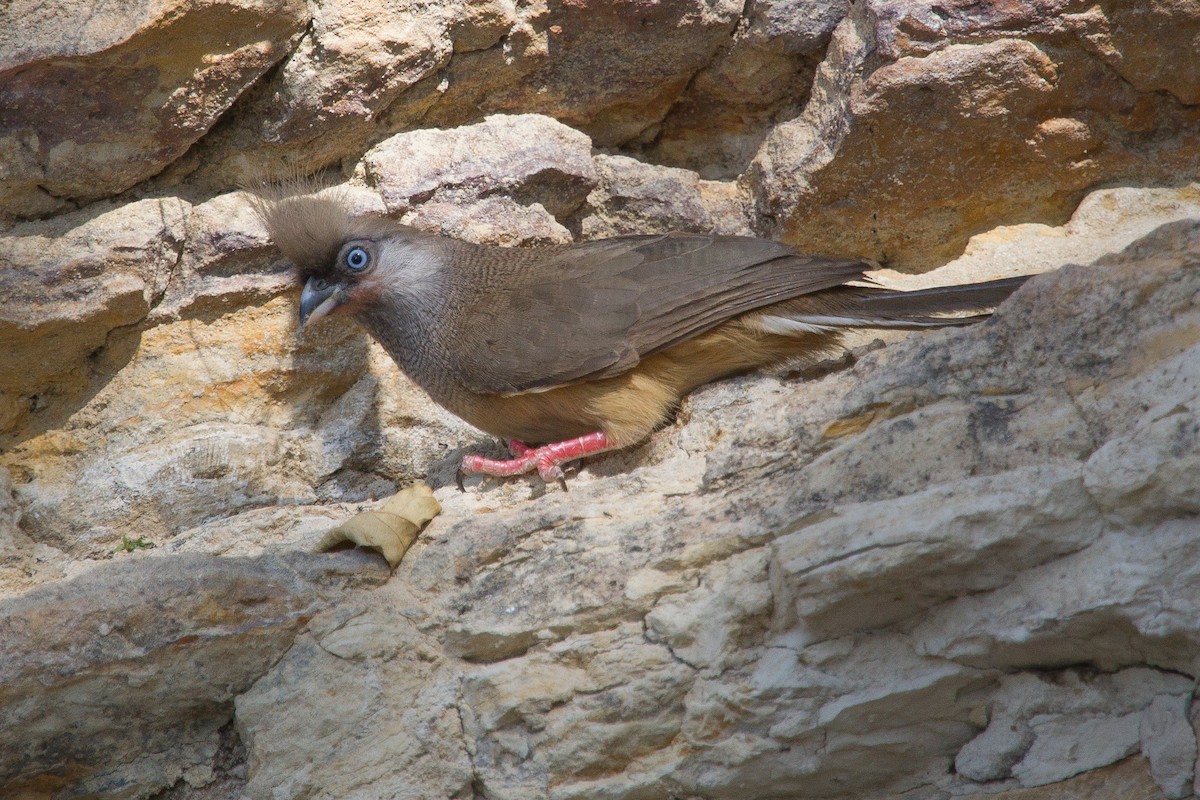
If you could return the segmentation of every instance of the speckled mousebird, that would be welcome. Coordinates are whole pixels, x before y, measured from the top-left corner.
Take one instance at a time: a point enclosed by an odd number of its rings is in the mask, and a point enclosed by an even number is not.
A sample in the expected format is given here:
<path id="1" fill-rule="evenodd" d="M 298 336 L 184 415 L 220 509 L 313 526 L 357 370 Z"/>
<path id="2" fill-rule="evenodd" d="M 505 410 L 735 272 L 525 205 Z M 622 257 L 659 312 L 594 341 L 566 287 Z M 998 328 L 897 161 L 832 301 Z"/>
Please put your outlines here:
<path id="1" fill-rule="evenodd" d="M 479 429 L 509 440 L 513 458 L 504 460 L 465 455 L 459 475 L 476 474 L 511 476 L 536 470 L 544 481 L 556 480 L 566 488 L 561 465 L 580 457 L 637 444 L 669 418 L 682 397 L 700 385 L 735 374 L 835 349 L 845 328 L 934 328 L 976 322 L 1020 285 L 1023 277 L 906 292 L 859 284 L 877 264 L 869 260 L 802 255 L 782 243 L 749 237 L 679 233 L 629 236 L 534 248 L 508 248 L 473 244 L 418 230 L 381 217 L 355 216 L 337 196 L 298 195 L 259 201 L 258 212 L 276 245 L 297 269 L 303 283 L 299 315 L 302 328 L 331 313 L 349 314 L 381 344 L 403 371 L 435 401 Z M 973 316 L 949 318 L 939 315 L 974 311 Z"/>

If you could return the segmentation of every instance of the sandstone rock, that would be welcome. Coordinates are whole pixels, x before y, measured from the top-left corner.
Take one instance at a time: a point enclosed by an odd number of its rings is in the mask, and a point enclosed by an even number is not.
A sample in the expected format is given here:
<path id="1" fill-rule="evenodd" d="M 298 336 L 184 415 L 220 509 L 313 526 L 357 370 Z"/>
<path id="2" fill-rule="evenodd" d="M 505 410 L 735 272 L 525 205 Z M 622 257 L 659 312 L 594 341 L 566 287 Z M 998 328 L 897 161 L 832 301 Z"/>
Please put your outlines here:
<path id="1" fill-rule="evenodd" d="M 1169 798 L 1183 798 L 1192 796 L 1191 788 L 1194 780 L 1196 759 L 1196 734 L 1188 718 L 1192 699 L 1186 692 L 1183 696 L 1167 694 L 1156 696 L 1142 717 L 1140 735 L 1142 752 L 1149 760 L 1154 781 Z"/>
<path id="2" fill-rule="evenodd" d="M 183 236 L 186 243 L 161 298 L 153 308 L 149 321 L 154 324 L 185 318 L 219 317 L 244 305 L 265 303 L 292 286 L 290 266 L 281 263 L 269 246 L 261 225 L 241 192 L 218 196 L 188 208 Z"/>
<path id="3" fill-rule="evenodd" d="M 45 223 L 19 224 L 0 238 L 0 298 L 0 343 L 6 355 L 5 369 L 0 372 L 0 437 L 26 427 L 61 424 L 95 373 L 111 375 L 128 356 L 133 331 L 162 297 L 174 274 L 183 248 L 188 205 L 177 200 L 149 200 L 115 207 L 101 205 Z"/>
<path id="4" fill-rule="evenodd" d="M 1115 763 L 1141 749 L 1149 754 L 1152 773 L 1170 797 L 1182 797 L 1191 780 L 1191 763 L 1180 769 L 1179 760 L 1170 756 L 1170 750 L 1194 751 L 1194 734 L 1186 721 L 1187 701 L 1193 683 L 1186 677 L 1136 667 L 1107 675 L 1089 675 L 1070 670 L 1056 674 L 1052 682 L 1027 673 L 1003 677 L 1000 689 L 992 695 L 991 719 L 988 728 L 959 752 L 955 760 L 956 771 L 975 781 L 994 781 L 1014 775 L 1023 787 L 1054 783 L 1081 772 Z"/>
<path id="5" fill-rule="evenodd" d="M 1090 800 L 1094 798 L 1111 796 L 1136 800 L 1162 800 L 1166 797 L 1152 778 L 1146 760 L 1135 756 L 1108 767 L 1088 772 L 1059 783 L 1030 788 L 1022 788 L 957 795 L 972 800 L 991 798 L 998 800 Z"/>
<path id="6" fill-rule="evenodd" d="M 1141 90 L 1093 56 L 1099 46 L 1110 63 L 1125 62 L 1121 48 L 1129 48 L 1131 70 L 1140 61 L 1137 31 L 1154 28 L 1161 32 L 1154 49 L 1191 46 L 1200 17 L 1196 10 L 1165 2 L 1143 16 L 1101 7 L 1087 13 L 1060 13 L 1061 3 L 1030 4 L 986 10 L 947 10 L 935 3 L 882 0 L 857 6 L 839 26 L 814 82 L 813 98 L 800 116 L 775 127 L 766 138 L 749 173 L 760 209 L 777 223 L 778 235 L 809 250 L 872 255 L 916 270 L 959 253 L 968 236 L 999 223 L 1064 219 L 1088 187 L 1137 174 L 1149 182 L 1168 182 L 1196 172 L 1196 107 L 1167 92 Z M 1179 97 L 1190 97 L 1192 73 L 1155 68 L 1149 55 L 1145 67 L 1163 87 L 1170 74 Z M 888 178 L 875 180 L 882 168 Z"/>
<path id="7" fill-rule="evenodd" d="M 1086 547 L 1101 535 L 1105 527 L 1090 495 L 1085 491 L 1078 464 L 1047 464 L 952 482 L 892 500 L 871 502 L 836 508 L 832 517 L 775 540 L 771 549 L 777 615 L 790 613 L 813 638 L 843 634 L 854 629 L 883 627 L 952 598 L 1003 586 L 1025 570 Z M 958 505 L 953 498 L 964 495 L 974 498 L 969 509 Z M 911 577 L 914 569 L 922 570 L 922 580 L 915 586 Z"/>
<path id="8" fill-rule="evenodd" d="M 1112 3 L 1107 9 L 1110 22 L 1106 36 L 1100 34 L 1088 40 L 1099 55 L 1140 92 L 1166 91 L 1182 103 L 1189 105 L 1200 105 L 1200 73 L 1183 61 L 1168 57 L 1166 48 L 1144 46 L 1148 42 L 1177 42 L 1184 46 L 1200 45 L 1200 16 L 1195 13 L 1196 9 L 1176 0 L 1163 0 L 1132 8 Z"/>
<path id="9" fill-rule="evenodd" d="M 427 126 L 450 127 L 476 122 L 489 113 L 542 112 L 582 131 L 604 146 L 630 142 L 656 126 L 693 77 L 725 43 L 738 21 L 740 3 L 681 0 L 624 3 L 514 4 L 505 0 L 479 4 L 416 4 L 399 0 L 382 6 L 346 0 L 332 5 L 314 19 L 314 29 L 268 85 L 235 109 L 237 121 L 206 145 L 199 179 L 213 186 L 228 187 L 248 165 L 272 175 L 286 175 L 291 165 L 310 171 L 358 154 L 387 134 Z"/>
<path id="10" fill-rule="evenodd" d="M 455 667 L 440 654 L 436 639 L 422 633 L 410 617 L 419 615 L 409 607 L 413 599 L 393 596 L 391 601 L 335 607 L 317 616 L 276 667 L 237 699 L 237 724 L 249 754 L 247 797 L 322 795 L 349 797 L 361 792 L 388 793 L 407 798 L 470 796 L 473 773 L 461 734 L 462 724 L 457 706 L 459 676 Z M 315 737 L 320 741 L 320 758 L 295 743 Z M 321 691 L 311 691 L 306 679 L 320 674 Z"/>
<path id="11" fill-rule="evenodd" d="M 987 325 L 923 335 L 864 355 L 856 367 L 804 386 L 779 378 L 743 379 L 696 393 L 680 425 L 657 435 L 652 446 L 592 462 L 572 480 L 572 491 L 527 500 L 521 484 L 437 492 L 445 509 L 383 587 L 358 589 L 315 617 L 285 655 L 246 690 L 221 694 L 194 738 L 172 737 L 162 760 L 136 763 L 136 786 L 162 785 L 185 772 L 203 784 L 230 698 L 246 755 L 245 796 L 370 792 L 450 797 L 476 790 L 498 797 L 706 796 L 816 794 L 828 796 L 962 795 L 1047 782 L 1137 756 L 1149 765 L 1140 785 L 1174 798 L 1188 782 L 1196 748 L 1186 716 L 1196 652 L 1192 537 L 1188 441 L 1140 435 L 1145 425 L 1176 416 L 1138 409 L 1149 391 L 1169 410 L 1186 403 L 1195 379 L 1196 223 L 1174 223 L 1091 267 L 1069 268 L 1030 283 Z M 266 381 L 298 410 L 232 428 L 196 397 L 185 438 L 271 435 L 288 444 L 177 454 L 156 481 L 160 561 L 187 551 L 258 554 L 310 545 L 347 506 L 271 508 L 281 489 L 254 496 L 264 477 L 290 480 L 306 498 L 325 470 L 340 471 L 372 452 L 396 454 L 387 432 L 403 424 L 375 398 L 392 377 L 370 370 L 324 400 Z M 34 499 L 54 486 L 40 451 L 26 443 L 18 459 L 43 471 L 14 487 L 23 536 L 56 544 L 76 557 L 102 552 L 85 534 L 107 502 L 92 486 L 114 485 L 94 476 L 70 488 L 94 500 L 76 507 Z M 247 312 L 213 318 L 202 327 L 184 313 L 145 330 L 146 349 L 117 376 L 118 389 L 148 385 L 150 353 L 171 352 L 154 338 L 230 353 L 214 362 L 235 375 Z M 129 464 L 147 429 L 105 433 L 111 458 L 93 466 Z M 221 509 L 203 506 L 202 481 L 212 481 L 241 514 L 173 532 Z M 259 364 L 272 370 L 294 340 L 281 318 Z M 321 360 L 336 369 L 349 332 L 327 328 Z M 322 407 L 326 422 L 280 433 L 280 419 L 303 420 L 299 409 Z M 116 393 L 79 421 L 127 418 Z M 1150 491 L 1127 489 L 1124 464 L 1136 465 Z M 359 438 L 370 415 L 379 414 L 384 438 Z M 275 451 L 299 460 L 249 465 Z M 299 350 L 292 368 L 314 363 L 315 351 Z M 365 349 L 343 366 L 374 363 Z M 291 314 L 290 303 L 271 302 L 270 314 Z M 73 474 L 64 450 L 58 482 Z"/>
<path id="12" fill-rule="evenodd" d="M 116 194 L 158 173 L 195 143 L 246 88 L 283 57 L 305 22 L 304 4 L 289 0 L 184 3 L 163 1 L 96 15 L 82 8 L 60 14 L 36 2 L 17 1 L 0 10 L 0 103 L 6 108 L 0 133 L 0 218 L 25 218 L 63 209 L 65 200 L 88 200 Z"/>
<path id="13" fill-rule="evenodd" d="M 501 195 L 515 199 L 540 202 L 554 217 L 567 216 L 580 206 L 596 180 L 590 157 L 590 141 L 585 135 L 541 115 L 505 116 L 496 114 L 481 124 L 448 131 L 421 131 L 395 136 L 369 151 L 362 160 L 362 177 L 379 191 L 389 212 L 399 215 L 412 209 L 416 203 L 431 200 L 451 201 Z"/>

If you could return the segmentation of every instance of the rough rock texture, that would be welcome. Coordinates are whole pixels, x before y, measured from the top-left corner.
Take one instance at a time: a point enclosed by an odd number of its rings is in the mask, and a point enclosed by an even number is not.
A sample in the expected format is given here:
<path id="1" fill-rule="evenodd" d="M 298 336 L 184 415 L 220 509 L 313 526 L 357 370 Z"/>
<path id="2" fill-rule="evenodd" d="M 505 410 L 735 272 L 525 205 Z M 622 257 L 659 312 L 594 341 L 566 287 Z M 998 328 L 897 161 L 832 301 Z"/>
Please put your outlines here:
<path id="1" fill-rule="evenodd" d="M 1200 8 L 1184 0 L 1004 3 L 908 0 L 707 2 L 169 2 L 61 7 L 18 0 L 0 9 L 0 796 L 19 798 L 627 798 L 1187 798 L 1196 788 L 1200 476 L 1200 61 Z M 357 329 L 336 318 L 297 338 L 293 282 L 238 189 L 246 181 L 313 176 L 362 210 L 475 241 L 522 245 L 664 229 L 768 233 L 803 247 L 890 259 L 879 279 L 908 287 L 1043 271 L 987 324 L 957 331 L 856 337 L 845 357 L 703 389 L 646 445 L 587 462 L 564 494 L 529 481 L 451 483 L 462 452 L 500 450 L 425 399 Z M 329 529 L 416 478 L 429 480 L 444 508 L 391 576 L 372 553 L 307 555 Z"/>
<path id="2" fill-rule="evenodd" d="M 6 780 L 6 796 L 74 796 L 135 797 L 182 780 L 192 783 L 210 783 L 220 728 L 228 721 L 234 697 L 246 691 L 291 645 L 297 633 L 328 597 L 350 586 L 380 585 L 388 570 L 357 553 L 328 559 L 298 554 L 241 559 L 194 555 L 168 559 L 136 558 L 99 567 L 78 578 L 46 586 L 0 604 L 0 773 Z"/>
<path id="3" fill-rule="evenodd" d="M 838 30 L 813 84 L 813 98 L 800 116 L 776 126 L 762 143 L 749 174 L 760 210 L 775 222 L 777 236 L 820 251 L 862 253 L 913 266 L 954 255 L 970 235 L 990 228 L 998 221 L 1047 221 L 1065 218 L 1088 187 L 1107 180 L 1172 181 L 1197 172 L 1200 147 L 1200 109 L 1193 94 L 1200 67 L 1171 67 L 1173 42 L 1187 50 L 1200 41 L 1200 10 L 1174 2 L 1142 4 L 1072 2 L 1064 0 L 1016 4 L 881 0 L 857 4 Z M 879 164 L 886 164 L 886 179 L 878 175 Z"/>
<path id="4" fill-rule="evenodd" d="M 118 193 L 152 176 L 180 157 L 213 126 L 239 95 L 285 55 L 305 25 L 305 6 L 296 0 L 158 1 L 110 6 L 99 2 L 79 2 L 68 9 L 31 0 L 15 0 L 0 8 L 0 180 L 0 216 L 26 217 L 62 209 L 65 201 L 93 199 Z"/>

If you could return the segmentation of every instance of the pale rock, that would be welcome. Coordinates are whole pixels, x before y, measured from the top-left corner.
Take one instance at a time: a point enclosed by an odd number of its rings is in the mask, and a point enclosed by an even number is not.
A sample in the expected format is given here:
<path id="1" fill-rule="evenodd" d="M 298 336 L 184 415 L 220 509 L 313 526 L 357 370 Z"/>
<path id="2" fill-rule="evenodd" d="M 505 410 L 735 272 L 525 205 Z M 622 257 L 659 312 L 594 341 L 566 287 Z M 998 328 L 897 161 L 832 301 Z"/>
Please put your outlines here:
<path id="1" fill-rule="evenodd" d="M 472 714 L 473 726 L 467 731 L 470 736 L 480 737 L 496 729 L 519 722 L 528 716 L 542 716 L 553 707 L 571 699 L 576 691 L 587 686 L 586 674 L 581 670 L 532 658 L 524 661 L 512 661 L 490 666 L 472 675 L 463 682 L 463 697 Z"/>
<path id="2" fill-rule="evenodd" d="M 740 19 L 741 3 L 682 0 L 634 3 L 618 8 L 604 2 L 514 4 L 510 2 L 421 4 L 400 0 L 380 4 L 338 0 L 314 17 L 312 33 L 303 39 L 270 82 L 239 107 L 235 122 L 205 143 L 199 181 L 214 187 L 229 187 L 246 168 L 282 177 L 296 163 L 311 171 L 362 151 L 389 134 L 425 127 L 453 127 L 475 123 L 488 114 L 542 113 L 584 132 L 602 146 L 618 145 L 644 136 L 661 120 L 697 71 L 723 46 Z"/>
<path id="3" fill-rule="evenodd" d="M 816 648 L 832 658 L 820 664 L 809 660 L 807 647 L 795 651 L 796 661 L 785 671 L 778 671 L 781 650 L 792 649 L 786 637 L 767 641 L 768 649 L 757 654 L 773 659 L 776 678 L 765 686 L 757 666 L 755 683 L 745 681 L 745 673 L 735 671 L 697 684 L 690 693 L 684 731 L 692 748 L 705 747 L 706 756 L 685 761 L 682 770 L 690 790 L 703 796 L 734 797 L 740 787 L 753 785 L 762 796 L 784 796 L 801 784 L 809 792 L 826 796 L 860 796 L 893 780 L 898 773 L 930 779 L 943 770 L 946 754 L 971 737 L 971 719 L 977 699 L 969 701 L 989 681 L 968 669 L 939 660 L 915 656 L 898 637 L 882 636 L 835 647 Z M 877 680 L 881 669 L 889 676 L 886 684 Z"/>
<path id="4" fill-rule="evenodd" d="M 1131 714 L 1118 717 L 1089 718 L 1046 716 L 1039 715 L 1030 720 L 1034 741 L 1022 760 L 1013 766 L 1012 773 L 1023 786 L 1034 786 L 1057 782 L 1073 775 L 1116 762 L 1137 751 L 1140 715 Z"/>
<path id="5" fill-rule="evenodd" d="M 661 119 L 695 73 L 706 64 L 722 46 L 738 22 L 742 4 L 731 2 L 702 3 L 695 0 L 637 1 L 621 7 L 589 0 L 571 4 L 533 4 L 524 12 L 521 37 L 513 37 L 507 59 L 497 58 L 494 72 L 487 61 L 470 65 L 476 76 L 457 92 L 457 104 L 473 95 L 479 96 L 486 111 L 509 111 L 522 108 L 543 112 L 584 131 L 600 146 L 611 146 L 635 139 Z M 480 93 L 480 76 L 504 77 L 502 85 Z M 460 73 L 451 70 L 451 87 Z"/>
<path id="6" fill-rule="evenodd" d="M 349 154 L 360 155 L 376 136 L 380 119 L 395 102 L 424 79 L 434 77 L 449 61 L 454 49 L 450 28 L 454 20 L 481 16 L 480 10 L 503 4 L 483 4 L 473 13 L 451 3 L 421 4 L 405 0 L 387 0 L 381 3 L 356 0 L 335 0 L 312 10 L 308 28 L 277 69 L 242 100 L 228 124 L 203 141 L 191 167 L 198 182 L 216 189 L 230 189 L 247 175 L 282 180 L 334 165 Z"/>
<path id="7" fill-rule="evenodd" d="M 334 639 L 331 653 L 310 635 L 300 636 L 276 666 L 236 700 L 237 724 L 250 761 L 245 791 L 245 797 L 310 796 L 350 797 L 369 791 L 410 799 L 469 796 L 472 774 L 468 755 L 462 744 L 455 671 L 440 673 L 436 646 L 421 648 L 421 637 L 394 612 L 376 610 L 378 621 L 367 627 L 363 614 L 353 618 L 369 638 L 359 641 L 367 653 L 382 646 L 386 658 L 342 657 L 347 639 Z M 405 636 L 385 643 L 369 641 L 375 625 L 405 632 Z M 320 673 L 321 691 L 310 691 L 296 676 Z M 307 748 L 296 748 L 297 741 L 313 741 L 322 755 L 316 759 Z M 346 612 L 337 608 L 327 614 L 334 618 Z M 314 622 L 321 627 L 325 620 L 319 616 Z"/>
<path id="8" fill-rule="evenodd" d="M 503 245 L 565 243 L 571 238 L 560 222 L 575 213 L 598 178 L 590 156 L 591 141 L 584 135 L 549 118 L 536 115 L 494 116 L 479 124 L 451 130 L 425 130 L 396 135 L 371 149 L 360 163 L 356 176 L 380 194 L 389 213 L 412 225 L 470 241 Z"/>
<path id="9" fill-rule="evenodd" d="M 21 515 L 20 506 L 14 494 L 11 476 L 8 470 L 0 468 L 0 597 L 19 594 L 41 583 L 63 577 L 66 571 L 62 552 L 46 544 L 34 542 L 21 528 Z"/>
<path id="10" fill-rule="evenodd" d="M 454 202 L 436 201 L 426 203 L 400 217 L 403 223 L 470 242 L 506 246 L 534 246 L 552 244 L 566 244 L 572 241 L 570 232 L 561 224 L 539 203 L 523 205 L 507 197 L 488 197 L 464 204 Z"/>
<path id="11" fill-rule="evenodd" d="M 1092 455 L 1085 466 L 1085 479 L 1088 490 L 1101 500 L 1106 511 L 1138 523 L 1185 514 L 1200 514 L 1200 429 L 1199 400 L 1186 405 L 1156 406 L 1141 417 L 1127 435 L 1109 441 Z M 1196 377 L 1200 379 L 1200 344 L 1179 355 L 1180 364 L 1185 364 Z"/>
<path id="12" fill-rule="evenodd" d="M 824 54 L 832 32 L 851 7 L 847 0 L 769 0 L 745 4 L 742 20 L 727 45 L 700 69 L 657 127 L 655 139 L 645 148 L 655 161 L 692 168 L 707 178 L 730 178 L 743 172 L 775 122 L 797 115 L 808 98 L 814 72 Z"/>
<path id="13" fill-rule="evenodd" d="M 1181 565 L 1200 555 L 1191 539 L 1194 531 L 1187 521 L 1176 520 L 1126 534 L 1110 531 L 1086 550 L 1031 570 L 986 598 L 961 597 L 929 614 L 913 632 L 921 651 L 973 665 L 987 664 L 1010 670 L 1034 663 L 1047 667 L 1086 662 L 1110 671 L 1151 658 L 1163 667 L 1188 672 L 1196 667 L 1196 635 L 1186 620 L 1199 611 L 1188 592 L 1195 591 L 1197 580 Z M 978 625 L 979 613 L 987 613 L 990 623 L 986 629 Z M 1172 553 L 1173 564 L 1163 565 L 1163 552 Z M 1158 598 L 1171 598 L 1163 607 Z"/>
<path id="14" fill-rule="evenodd" d="M 213 773 L 251 798 L 327 791 L 349 797 L 366 784 L 403 796 L 453 796 L 477 785 L 495 797 L 631 797 L 665 788 L 684 796 L 782 795 L 802 789 L 830 796 L 886 797 L 925 788 L 965 796 L 1012 773 L 1039 780 L 1144 751 L 1154 777 L 1172 793 L 1186 780 L 1190 742 L 1176 711 L 1195 671 L 1194 526 L 1185 496 L 1126 490 L 1116 475 L 1149 462 L 1147 487 L 1184 479 L 1191 439 L 1142 435 L 1194 401 L 1195 223 L 1173 223 L 1097 265 L 1038 277 L 984 326 L 916 336 L 885 349 L 862 348 L 849 368 L 805 384 L 788 377 L 738 379 L 696 392 L 675 425 L 641 449 L 589 461 L 566 494 L 550 491 L 530 502 L 528 483 L 486 484 L 462 497 L 451 486 L 453 463 L 474 435 L 424 403 L 383 354 L 346 324 L 330 323 L 297 340 L 291 299 L 194 318 L 187 303 L 144 328 L 126 363 L 64 429 L 46 430 L 5 453 L 19 525 L 12 592 L 107 557 L 132 519 L 144 521 L 153 559 L 208 552 L 260 557 L 309 546 L 422 460 L 443 472 L 437 495 L 447 511 L 419 538 L 386 587 L 358 593 L 315 617 L 284 657 L 237 700 L 236 721 L 248 764 L 244 780 Z M 1045 674 L 1063 682 L 1080 662 L 1139 675 L 1134 684 L 1168 687 L 1145 698 L 1128 688 L 1097 694 L 1089 712 L 1064 704 L 1018 716 L 1027 734 L 984 733 L 1003 674 Z M 205 776 L 228 711 L 206 718 L 201 749 L 178 737 L 137 772 L 136 787 Z M 1068 754 L 1070 730 L 1084 719 L 1110 733 L 1113 746 Z M 225 253 L 261 247 L 249 217 Z M 142 476 L 142 492 L 112 491 L 117 468 Z M 219 298 L 230 285 L 200 281 L 195 296 Z M 212 205 L 238 219 L 240 205 L 231 198 Z M 225 508 L 208 502 L 205 486 L 220 486 Z"/>
<path id="15" fill-rule="evenodd" d="M 1188 721 L 1193 731 L 1200 731 L 1200 702 L 1199 704 L 1193 696 L 1188 712 Z M 1200 789 L 1200 761 L 1193 760 L 1195 776 L 1193 780 L 1192 790 L 1195 795 Z"/>
<path id="16" fill-rule="evenodd" d="M 5 441 L 20 440 L 20 432 L 67 418 L 95 376 L 109 374 L 128 358 L 128 342 L 136 325 L 142 321 L 170 285 L 183 251 L 189 204 L 176 199 L 142 201 L 119 206 L 103 204 L 47 222 L 24 223 L 0 235 L 0 345 L 5 353 L 5 368 L 0 371 L 0 435 Z"/>
<path id="17" fill-rule="evenodd" d="M 650 568 L 644 568 L 632 574 L 625 583 L 625 598 L 636 601 L 649 596 L 658 596 L 677 593 L 690 588 L 686 575 L 679 575 Z"/>
<path id="18" fill-rule="evenodd" d="M 772 582 L 776 599 L 790 609 L 814 638 L 844 635 L 858 630 L 885 627 L 948 599 L 1004 586 L 1025 570 L 1084 548 L 1101 535 L 1104 526 L 1090 496 L 1085 492 L 1077 464 L 1046 464 L 990 476 L 943 484 L 902 498 L 833 509 L 833 516 L 772 542 Z M 967 507 L 956 502 L 959 496 L 972 498 Z"/>
<path id="19" fill-rule="evenodd" d="M 388 571 L 359 553 L 323 558 L 292 553 L 284 557 L 225 559 L 202 555 L 125 557 L 74 578 L 3 600 L 0 672 L 0 785 L 17 797 L 26 791 L 77 792 L 132 799 L 173 784 L 184 772 L 210 762 L 217 749 L 219 728 L 229 719 L 234 699 L 285 653 L 304 622 L 349 586 L 379 585 Z M 63 775 L 62 764 L 72 764 L 70 775 Z"/>
<path id="20" fill-rule="evenodd" d="M 699 588 L 659 602 L 646 617 L 647 635 L 651 640 L 664 642 L 675 656 L 694 668 L 719 673 L 737 661 L 736 651 L 753 642 L 742 639 L 764 624 L 771 607 L 772 595 L 767 583 L 767 553 L 758 550 L 733 556 L 708 568 Z"/>
<path id="21" fill-rule="evenodd" d="M 1011 776 L 1013 767 L 1028 751 L 1034 739 L 1033 732 L 1025 721 L 1016 721 L 1006 718 L 1001 725 L 999 717 L 985 730 L 965 745 L 956 755 L 954 761 L 955 772 L 973 782 L 986 783 L 1002 780 Z"/>
<path id="22" fill-rule="evenodd" d="M 452 47 L 442 14 L 422 14 L 419 7 L 406 0 L 392 0 L 371 4 L 349 0 L 339 0 L 322 8 L 322 13 L 314 15 L 309 33 L 287 59 L 275 80 L 274 92 L 282 101 L 259 118 L 265 141 L 302 143 L 316 131 L 352 137 L 358 126 L 384 111 L 399 94 L 447 62 Z"/>
<path id="23" fill-rule="evenodd" d="M 285 292 L 293 283 L 289 265 L 276 258 L 248 195 L 236 192 L 217 196 L 189 208 L 183 235 L 187 243 L 160 301 L 151 311 L 151 321 L 158 323 L 180 319 L 219 315 L 249 304 L 262 304 Z"/>
<path id="24" fill-rule="evenodd" d="M 492 730 L 478 728 L 475 721 L 464 727 L 474 742 L 475 765 L 487 792 L 499 797 L 560 796 L 605 796 L 612 782 L 638 786 L 649 777 L 662 777 L 656 757 L 679 736 L 682 699 L 692 681 L 692 671 L 676 661 L 662 645 L 646 643 L 638 624 L 625 623 L 608 630 L 574 636 L 548 647 L 545 654 L 522 662 L 486 667 L 465 683 L 465 696 L 479 697 L 481 704 L 469 704 L 463 714 L 468 721 L 477 720 L 476 708 L 489 716 L 511 707 Z M 551 787 L 547 779 L 552 776 L 564 777 Z"/>
<path id="25" fill-rule="evenodd" d="M 1136 756 L 1132 756 L 1115 764 L 1081 774 L 1057 783 L 1025 788 L 1019 787 L 998 789 L 994 786 L 986 786 L 976 790 L 968 789 L 941 796 L 976 800 L 1092 800 L 1103 797 L 1121 798 L 1131 800 L 1164 800 L 1166 796 L 1153 779 L 1146 759 Z M 924 786 L 903 797 L 919 800 L 929 796 Z"/>
<path id="26" fill-rule="evenodd" d="M 1172 188 L 1117 187 L 1092 190 L 1081 201 L 1064 224 L 1028 223 L 1000 227 L 971 237 L 961 256 L 941 267 L 916 276 L 885 269 L 873 274 L 889 285 L 910 289 L 1006 277 L 1012 275 L 1041 273 L 1067 263 L 1086 263 L 1122 249 L 1167 222 L 1200 218 L 1200 185 L 1191 184 Z"/>
<path id="27" fill-rule="evenodd" d="M 276 554 L 297 550 L 312 552 L 325 533 L 364 508 L 363 504 L 326 502 L 318 505 L 273 506 L 245 511 L 235 515 L 212 520 L 182 531 L 161 546 L 162 552 L 201 553 L 226 556 L 257 557 L 267 553 Z M 388 484 L 379 494 L 389 494 L 395 489 Z"/>
<path id="28" fill-rule="evenodd" d="M 986 730 L 964 747 L 954 761 L 959 772 L 976 781 L 995 781 L 1013 775 L 1023 787 L 1059 782 L 1075 774 L 1115 763 L 1142 749 L 1149 758 L 1155 780 L 1174 798 L 1191 782 L 1191 762 L 1182 767 L 1180 754 L 1193 748 L 1195 737 L 1187 723 L 1186 710 L 1192 684 L 1187 678 L 1144 668 L 1134 668 L 1107 675 L 1090 675 L 1085 672 L 1066 670 L 1049 679 L 1025 673 L 1002 677 L 1000 689 L 992 694 L 991 720 Z"/>
<path id="29" fill-rule="evenodd" d="M 140 344 L 116 378 L 107 382 L 92 400 L 95 423 L 84 428 L 35 436 L 6 455 L 11 462 L 34 472 L 16 486 L 28 509 L 26 523 L 30 530 L 54 530 L 75 540 L 71 546 L 82 549 L 111 547 L 130 518 L 145 520 L 141 533 L 154 539 L 228 510 L 262 503 L 265 498 L 314 499 L 311 478 L 297 484 L 293 470 L 281 469 L 299 448 L 311 446 L 309 438 L 281 431 L 269 421 L 293 418 L 293 410 L 280 405 L 254 412 L 238 407 L 244 394 L 266 384 L 281 395 L 329 389 L 295 380 L 304 371 L 297 360 L 281 358 L 292 337 L 281 317 L 282 306 L 264 313 L 241 310 L 225 326 L 191 318 L 160 325 L 133 339 Z M 170 483 L 185 491 L 193 501 L 170 496 Z M 95 475 L 95 486 L 77 484 L 79 473 Z M 159 409 L 171 409 L 174 421 L 167 423 Z M 291 375 L 271 385 L 273 373 Z M 89 444 L 103 439 L 106 447 L 94 450 Z M 154 421 L 139 427 L 131 423 L 148 418 Z M 114 494 L 112 486 L 126 487 Z"/>
<path id="30" fill-rule="evenodd" d="M 1142 752 L 1149 760 L 1154 780 L 1168 798 L 1184 798 L 1192 796 L 1191 789 L 1194 778 L 1196 758 L 1196 734 L 1187 716 L 1192 698 L 1186 691 L 1178 695 L 1157 695 L 1142 716 L 1140 734 Z"/>

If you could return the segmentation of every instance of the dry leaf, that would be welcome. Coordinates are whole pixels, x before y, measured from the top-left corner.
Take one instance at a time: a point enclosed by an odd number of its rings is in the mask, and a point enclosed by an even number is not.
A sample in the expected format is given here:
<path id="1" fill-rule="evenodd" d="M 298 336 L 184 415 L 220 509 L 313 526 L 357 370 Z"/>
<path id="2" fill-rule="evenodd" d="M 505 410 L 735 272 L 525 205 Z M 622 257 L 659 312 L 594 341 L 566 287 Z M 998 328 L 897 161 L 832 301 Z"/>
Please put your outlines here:
<path id="1" fill-rule="evenodd" d="M 315 549 L 322 552 L 348 541 L 360 546 L 378 549 L 394 570 L 415 540 L 421 528 L 442 510 L 432 495 L 432 491 L 427 485 L 419 483 L 411 485 L 390 498 L 377 510 L 362 512 L 325 534 Z"/>

